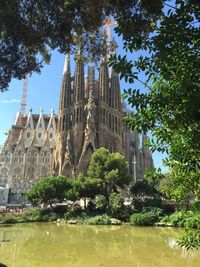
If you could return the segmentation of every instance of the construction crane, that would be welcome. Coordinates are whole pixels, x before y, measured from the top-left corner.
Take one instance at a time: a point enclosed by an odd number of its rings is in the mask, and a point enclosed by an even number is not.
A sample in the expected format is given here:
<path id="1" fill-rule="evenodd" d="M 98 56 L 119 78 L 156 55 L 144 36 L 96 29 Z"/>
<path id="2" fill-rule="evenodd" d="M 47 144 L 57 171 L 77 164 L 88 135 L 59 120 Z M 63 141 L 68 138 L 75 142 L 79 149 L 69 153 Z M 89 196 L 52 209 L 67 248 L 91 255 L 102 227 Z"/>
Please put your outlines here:
<path id="1" fill-rule="evenodd" d="M 21 110 L 20 112 L 25 115 L 26 104 L 27 92 L 28 79 L 28 75 L 26 75 L 26 76 L 23 83 L 23 90 L 22 95 L 21 106 Z"/>
<path id="2" fill-rule="evenodd" d="M 106 28 L 107 38 L 107 44 L 109 48 L 112 40 L 111 33 L 111 26 L 116 25 L 117 23 L 116 21 L 112 20 L 110 19 L 112 18 L 107 18 L 105 21 Z"/>
<path id="3" fill-rule="evenodd" d="M 106 28 L 107 42 L 107 59 L 108 61 L 112 53 L 112 48 L 116 49 L 114 48 L 116 48 L 116 42 L 114 45 L 114 41 L 112 44 L 111 26 L 118 24 L 117 23 L 117 22 L 113 20 L 112 21 L 110 17 L 108 17 L 105 21 Z M 111 67 L 109 67 L 109 78 L 111 75 Z"/>

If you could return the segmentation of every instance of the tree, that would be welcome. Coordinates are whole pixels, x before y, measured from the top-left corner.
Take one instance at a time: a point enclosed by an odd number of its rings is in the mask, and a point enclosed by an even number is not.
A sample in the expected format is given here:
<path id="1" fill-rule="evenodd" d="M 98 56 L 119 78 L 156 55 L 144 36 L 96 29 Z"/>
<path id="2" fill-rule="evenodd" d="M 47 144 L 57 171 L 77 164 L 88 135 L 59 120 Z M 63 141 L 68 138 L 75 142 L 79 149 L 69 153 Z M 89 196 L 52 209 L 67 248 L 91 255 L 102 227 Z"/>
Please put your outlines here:
<path id="1" fill-rule="evenodd" d="M 75 180 L 73 180 L 73 187 L 75 192 L 77 192 L 77 196 L 76 200 L 79 199 L 83 199 L 84 203 L 84 208 L 86 208 L 86 204 L 87 198 L 89 198 L 94 199 L 95 197 L 98 193 L 100 189 L 100 185 L 99 180 L 95 179 L 90 179 L 89 177 L 85 176 L 84 176 L 81 172 Z"/>
<path id="2" fill-rule="evenodd" d="M 193 0 L 176 0 L 173 7 L 164 2 L 165 8 L 162 12 L 162 15 L 156 23 L 152 21 L 145 32 L 143 24 L 139 26 L 136 35 L 133 39 L 131 31 L 128 27 L 124 39 L 124 46 L 127 51 L 141 50 L 146 51 L 146 56 L 140 56 L 136 61 L 129 61 L 126 56 L 113 59 L 111 64 L 120 74 L 126 80 L 133 84 L 136 80 L 140 81 L 140 73 L 144 72 L 146 76 L 146 80 L 142 81 L 140 89 L 134 88 L 124 91 L 124 96 L 133 109 L 133 112 L 128 115 L 125 121 L 132 129 L 137 129 L 145 132 L 150 130 L 155 138 L 151 140 L 150 147 L 153 151 L 167 151 L 168 157 L 164 162 L 170 169 L 169 178 L 174 185 L 170 188 L 184 187 L 186 192 L 188 184 L 183 182 L 188 179 L 192 181 L 190 185 L 194 187 L 189 190 L 199 198 L 199 191 L 196 185 L 200 172 L 200 144 L 199 140 L 200 132 L 200 111 L 199 107 L 200 97 L 200 78 L 198 70 L 200 66 L 200 52 L 199 33 L 200 5 L 199 1 Z M 123 33 L 124 29 L 122 24 L 117 30 L 119 34 Z M 142 91 L 143 87 L 146 87 L 146 92 Z"/>
<path id="3" fill-rule="evenodd" d="M 34 206 L 38 206 L 40 204 L 44 204 L 49 205 L 52 209 L 52 204 L 56 202 L 62 202 L 66 197 L 66 192 L 71 190 L 72 188 L 72 184 L 70 179 L 66 177 L 62 177 L 60 176 L 56 177 L 50 176 L 52 177 L 46 177 L 40 180 L 27 192 L 26 196 L 27 200 L 31 202 Z"/>
<path id="4" fill-rule="evenodd" d="M 146 132 L 150 130 L 155 138 L 151 142 L 150 146 L 152 150 L 165 151 L 169 154 L 164 162 L 169 168 L 169 173 L 168 175 L 170 196 L 183 203 L 188 203 L 188 198 L 194 196 L 193 201 L 199 200 L 200 196 L 199 186 L 200 168 L 200 111 L 199 107 L 200 99 L 200 78 L 199 74 L 200 60 L 200 41 L 199 37 L 200 23 L 200 2 L 196 0 L 175 0 L 172 5 L 165 1 L 163 3 L 165 7 L 157 18 L 159 20 L 149 21 L 149 25 L 145 30 L 145 22 L 136 27 L 136 35 L 133 36 L 131 29 L 128 26 L 125 31 L 125 26 L 130 19 L 128 15 L 123 24 L 118 26 L 117 33 L 123 34 L 124 42 L 124 48 L 130 52 L 142 50 L 146 52 L 146 56 L 142 55 L 135 61 L 128 60 L 126 55 L 123 57 L 113 58 L 111 64 L 123 79 L 133 84 L 136 80 L 140 82 L 142 88 L 130 88 L 124 92 L 124 96 L 133 109 L 133 112 L 127 116 L 126 121 L 131 128 Z M 190 248 L 190 240 L 194 240 L 194 236 L 187 236 L 182 244 Z M 141 73 L 146 74 L 146 79 L 141 81 Z"/>
<path id="5" fill-rule="evenodd" d="M 40 72 L 42 66 L 50 61 L 50 51 L 57 48 L 60 52 L 65 53 L 70 51 L 76 50 L 76 45 L 81 43 L 83 54 L 88 58 L 99 58 L 99 54 L 102 37 L 102 25 L 105 24 L 105 18 L 112 15 L 118 21 L 120 29 L 124 28 L 123 24 L 127 16 L 135 14 L 134 18 L 137 23 L 146 19 L 146 28 L 149 24 L 148 19 L 154 20 L 160 12 L 162 4 L 162 0 L 152 0 L 150 6 L 147 0 L 138 1 L 132 0 L 124 0 L 120 1 L 114 0 L 108 0 L 104 1 L 100 0 L 58 0 L 44 1 L 40 0 L 36 1 L 32 0 L 26 1 L 16 0 L 10 1 L 1 1 L 0 6 L 0 70 L 1 74 L 0 85 L 0 90 L 6 90 L 12 78 L 23 79 L 27 73 L 30 74 L 34 71 Z M 134 22 L 130 16 L 130 21 L 126 25 L 135 34 L 131 25 Z M 138 10 L 140 13 L 138 17 Z"/>
<path id="6" fill-rule="evenodd" d="M 89 179 L 94 179 L 98 181 L 99 187 L 99 194 L 103 195 L 108 199 L 110 193 L 113 192 L 117 192 L 119 187 L 120 188 L 124 188 L 124 186 L 130 183 L 131 179 L 131 178 L 128 174 L 128 170 L 127 163 L 124 157 L 119 153 L 110 153 L 108 149 L 104 148 L 100 148 L 93 153 L 91 161 L 89 167 L 87 175 L 88 175 Z"/>

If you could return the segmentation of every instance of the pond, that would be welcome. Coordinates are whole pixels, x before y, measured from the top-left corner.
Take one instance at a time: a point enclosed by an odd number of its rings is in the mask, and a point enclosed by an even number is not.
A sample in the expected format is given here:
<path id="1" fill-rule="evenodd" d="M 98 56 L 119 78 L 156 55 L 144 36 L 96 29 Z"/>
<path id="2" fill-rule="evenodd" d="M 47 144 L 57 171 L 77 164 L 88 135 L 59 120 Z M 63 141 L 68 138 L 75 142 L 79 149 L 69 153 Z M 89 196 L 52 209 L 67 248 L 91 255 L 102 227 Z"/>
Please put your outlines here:
<path id="1" fill-rule="evenodd" d="M 10 226 L 0 226 L 0 263 L 7 265 L 9 267 L 96 267 L 157 267 L 191 267 L 200 267 L 200 251 L 187 251 L 177 246 L 175 240 L 180 236 L 181 230 L 172 228 L 135 227 L 129 226 L 101 226 L 61 225 L 46 223 L 18 224 Z"/>

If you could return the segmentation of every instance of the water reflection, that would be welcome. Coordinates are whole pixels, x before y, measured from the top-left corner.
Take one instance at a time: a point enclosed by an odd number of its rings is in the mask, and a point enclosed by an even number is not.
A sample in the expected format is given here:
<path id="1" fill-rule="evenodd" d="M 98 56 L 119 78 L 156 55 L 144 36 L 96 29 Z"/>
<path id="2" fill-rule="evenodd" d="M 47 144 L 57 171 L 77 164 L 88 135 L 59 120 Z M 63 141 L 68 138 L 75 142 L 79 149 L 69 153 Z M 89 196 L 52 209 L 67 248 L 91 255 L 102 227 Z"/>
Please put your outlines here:
<path id="1" fill-rule="evenodd" d="M 0 240 L 10 240 L 11 242 L 1 243 L 0 250 L 0 260 L 9 266 L 22 267 L 31 267 L 35 266 L 42 267 L 53 267 L 57 266 L 62 267 L 94 267 L 99 266 L 104 267 L 113 266 L 117 267 L 121 266 L 126 267 L 134 266 L 149 267 L 158 266 L 167 267 L 171 266 L 182 267 L 186 266 L 199 267 L 200 259 L 200 255 L 198 251 L 194 252 L 187 252 L 177 246 L 176 241 L 180 234 L 180 230 L 174 229 L 162 228 L 119 226 L 88 226 L 45 224 L 19 224 L 9 228 L 0 227 Z"/>

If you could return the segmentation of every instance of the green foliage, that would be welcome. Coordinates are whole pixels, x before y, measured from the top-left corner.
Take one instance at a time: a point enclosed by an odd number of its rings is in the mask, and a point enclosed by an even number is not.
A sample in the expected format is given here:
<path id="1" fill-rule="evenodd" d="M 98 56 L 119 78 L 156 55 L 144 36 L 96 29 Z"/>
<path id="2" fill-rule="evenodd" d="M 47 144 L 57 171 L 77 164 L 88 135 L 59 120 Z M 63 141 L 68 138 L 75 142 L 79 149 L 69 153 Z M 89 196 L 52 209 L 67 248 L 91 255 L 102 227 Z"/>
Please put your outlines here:
<path id="1" fill-rule="evenodd" d="M 124 96 L 133 109 L 132 113 L 128 114 L 125 120 L 128 125 L 133 129 L 146 132 L 150 130 L 154 137 L 151 141 L 150 146 L 152 150 L 164 151 L 168 153 L 168 157 L 164 163 L 170 170 L 168 176 L 169 184 L 167 193 L 177 201 L 188 204 L 188 197 L 192 195 L 198 200 L 200 196 L 199 186 L 200 164 L 200 144 L 199 140 L 200 132 L 200 111 L 199 107 L 200 97 L 200 87 L 199 76 L 200 60 L 199 29 L 200 25 L 199 20 L 200 6 L 198 1 L 189 0 L 187 1 L 175 0 L 172 7 L 163 0 L 164 10 L 160 4 L 162 11 L 155 16 L 155 19 L 148 23 L 148 19 L 138 24 L 134 32 L 134 38 L 132 38 L 134 26 L 127 27 L 127 21 L 130 21 L 130 16 L 127 16 L 122 24 L 120 23 L 116 31 L 124 37 L 124 48 L 128 51 L 132 52 L 135 50 L 146 51 L 145 56 L 140 56 L 133 61 L 127 59 L 127 56 L 114 58 L 111 63 L 120 76 L 133 85 L 136 80 L 142 83 L 140 89 L 134 87 L 124 91 Z M 145 74 L 146 79 L 141 82 L 140 75 L 141 73 Z"/>
<path id="2" fill-rule="evenodd" d="M 37 206 L 40 204 L 47 204 L 51 206 L 52 208 L 52 203 L 57 202 L 62 202 L 66 197 L 66 192 L 71 191 L 72 189 L 72 183 L 70 179 L 66 177 L 62 177 L 58 176 L 59 177 L 46 177 L 37 182 L 32 188 L 31 190 L 27 192 L 26 196 L 27 200 L 31 202 L 33 205 Z"/>
<path id="3" fill-rule="evenodd" d="M 162 206 L 161 199 L 155 198 L 142 198 L 144 199 L 138 198 L 133 198 L 132 203 L 133 206 L 135 211 L 140 212 L 144 209 L 142 208 L 152 207 L 156 207 L 161 208 Z"/>
<path id="4" fill-rule="evenodd" d="M 118 187 L 119 188 L 123 188 L 124 186 L 125 185 L 129 183 L 131 179 L 128 175 L 128 168 L 127 163 L 124 157 L 119 153 L 110 153 L 108 149 L 104 148 L 100 148 L 93 153 L 91 162 L 89 166 L 88 173 L 89 180 L 90 179 L 94 179 L 98 182 L 99 188 L 99 194 L 103 195 L 108 199 L 109 194 L 113 191 L 117 192 Z"/>
<path id="5" fill-rule="evenodd" d="M 26 210 L 26 211 L 20 214 L 11 213 L 7 214 L 4 214 L 0 216 L 0 222 L 3 224 L 15 223 L 32 222 L 49 222 L 56 221 L 58 217 L 58 215 L 54 212 L 48 209 L 29 209 L 31 210 Z"/>
<path id="6" fill-rule="evenodd" d="M 161 11 L 162 0 L 155 0 L 149 5 L 148 1 L 142 1 L 126 0 L 120 1 L 114 0 L 103 1 L 99 0 L 95 1 L 88 0 L 78 1 L 58 1 L 54 0 L 48 1 L 38 1 L 30 0 L 28 1 L 16 0 L 4 1 L 1 3 L 0 16 L 0 29 L 1 33 L 0 38 L 0 61 L 2 78 L 0 81 L 0 90 L 5 90 L 12 78 L 23 79 L 26 74 L 35 71 L 39 73 L 44 63 L 49 63 L 51 55 L 50 50 L 57 49 L 61 52 L 76 51 L 75 46 L 82 44 L 82 50 L 84 57 L 98 59 L 101 50 L 100 45 L 102 42 L 102 25 L 107 17 L 112 16 L 118 21 L 118 32 L 123 33 L 127 38 L 127 30 L 131 30 L 131 35 L 137 35 L 141 27 L 147 31 L 152 23 L 158 16 Z M 138 11 L 140 11 L 140 15 L 138 17 Z"/>
<path id="7" fill-rule="evenodd" d="M 140 212 L 145 207 L 162 207 L 161 193 L 155 188 L 155 181 L 153 182 L 145 180 L 143 181 L 138 181 L 131 187 L 130 191 L 133 198 L 132 205 L 133 205 L 135 210 Z"/>
<path id="8" fill-rule="evenodd" d="M 78 205 L 72 205 L 71 207 L 70 205 L 67 211 L 64 215 L 64 218 L 68 220 L 71 219 L 75 219 L 77 217 L 81 217 L 82 211 L 81 207 Z"/>
<path id="9" fill-rule="evenodd" d="M 96 208 L 101 211 L 105 211 L 108 203 L 107 202 L 106 197 L 102 195 L 97 195 L 95 198 Z"/>
<path id="10" fill-rule="evenodd" d="M 198 249 L 200 246 L 200 232 L 198 231 L 196 231 L 186 230 L 184 234 L 182 235 L 178 241 L 178 243 L 181 247 L 185 247 L 187 250 L 192 249 Z"/>
<path id="11" fill-rule="evenodd" d="M 160 195 L 160 194 L 155 188 L 152 184 L 145 180 L 141 181 L 137 181 L 130 189 L 131 195 L 135 197 L 142 197 L 146 196 L 153 197 L 159 197 Z"/>
<path id="12" fill-rule="evenodd" d="M 85 224 L 94 225 L 109 225 L 110 223 L 110 217 L 108 215 L 104 214 L 105 215 L 98 215 L 94 217 L 91 217 L 84 221 Z"/>
<path id="13" fill-rule="evenodd" d="M 109 215 L 116 218 L 120 218 L 123 212 L 124 207 L 123 200 L 119 194 L 114 192 L 110 194 L 109 199 L 108 207 Z"/>
<path id="14" fill-rule="evenodd" d="M 182 165 L 177 163 L 173 167 L 168 175 L 168 180 L 166 184 L 164 185 L 163 190 L 167 196 L 168 196 L 184 207 L 186 209 L 190 209 L 192 205 L 193 206 L 198 205 L 198 200 L 200 196 L 200 184 L 199 182 L 200 172 L 199 168 L 193 171 L 188 171 L 188 172 L 183 170 Z"/>
<path id="15" fill-rule="evenodd" d="M 142 210 L 144 211 L 140 213 L 135 213 L 130 216 L 130 222 L 132 225 L 143 226 L 149 226 L 153 225 L 160 220 L 161 216 L 163 216 L 163 211 L 161 209 L 155 208 L 150 208 L 146 210 Z"/>
<path id="16" fill-rule="evenodd" d="M 89 198 L 93 198 L 98 194 L 100 186 L 99 181 L 96 179 L 91 179 L 91 177 L 87 176 L 82 176 L 84 175 L 80 174 L 79 175 L 73 182 L 73 186 L 74 190 L 78 193 L 79 198 L 84 198 L 82 199 Z"/>
<path id="17" fill-rule="evenodd" d="M 182 227 L 191 228 L 200 229 L 200 212 L 184 211 L 180 211 L 178 212 L 172 214 L 172 215 L 164 217 L 161 221 L 161 223 L 169 224 L 176 227 Z"/>
<path id="18" fill-rule="evenodd" d="M 31 209 L 33 210 L 29 210 L 26 212 L 21 216 L 21 220 L 27 222 L 49 222 L 56 221 L 58 217 L 56 213 L 48 209 Z"/>
<path id="19" fill-rule="evenodd" d="M 10 224 L 18 222 L 17 221 L 17 217 L 12 214 L 3 214 L 5 215 L 0 215 L 0 222 L 3 224 Z"/>

